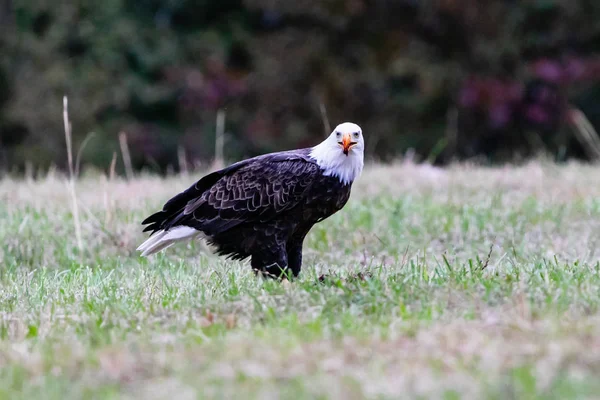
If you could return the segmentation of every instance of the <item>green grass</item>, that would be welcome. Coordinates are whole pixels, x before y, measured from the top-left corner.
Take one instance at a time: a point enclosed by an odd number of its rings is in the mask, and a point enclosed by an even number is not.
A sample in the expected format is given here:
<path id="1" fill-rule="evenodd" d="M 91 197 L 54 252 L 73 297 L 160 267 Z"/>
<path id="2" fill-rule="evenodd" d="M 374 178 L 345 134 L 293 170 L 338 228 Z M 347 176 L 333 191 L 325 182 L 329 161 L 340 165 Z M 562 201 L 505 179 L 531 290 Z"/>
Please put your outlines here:
<path id="1" fill-rule="evenodd" d="M 188 186 L 197 176 L 164 180 L 144 176 L 130 183 L 89 176 L 76 183 L 84 248 L 78 249 L 66 182 L 55 175 L 36 181 L 0 180 L 0 398 L 54 399 L 89 398 L 245 398 L 322 399 L 397 398 L 541 398 L 546 399 L 591 398 L 600 393 L 600 274 L 598 247 L 600 234 L 600 169 L 578 165 L 560 166 L 533 164 L 517 168 L 480 169 L 463 166 L 445 170 L 409 165 L 370 166 L 355 187 L 350 201 L 342 211 L 313 228 L 305 243 L 303 272 L 297 281 L 281 283 L 256 279 L 246 263 L 229 262 L 215 256 L 200 242 L 176 246 L 153 258 L 140 258 L 134 250 L 144 238 L 139 222 L 174 194 Z"/>

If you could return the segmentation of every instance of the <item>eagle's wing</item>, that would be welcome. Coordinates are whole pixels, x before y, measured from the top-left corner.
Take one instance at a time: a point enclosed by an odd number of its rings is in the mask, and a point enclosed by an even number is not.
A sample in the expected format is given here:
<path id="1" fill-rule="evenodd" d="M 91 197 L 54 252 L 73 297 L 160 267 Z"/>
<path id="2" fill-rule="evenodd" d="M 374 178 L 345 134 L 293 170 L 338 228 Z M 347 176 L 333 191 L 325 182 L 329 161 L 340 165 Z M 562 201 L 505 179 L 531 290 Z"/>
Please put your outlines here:
<path id="1" fill-rule="evenodd" d="M 167 230 L 172 227 L 181 225 L 191 227 L 210 235 L 216 235 L 244 222 L 268 221 L 284 211 L 292 208 L 301 202 L 318 173 L 319 166 L 307 158 L 299 155 L 281 153 L 267 157 L 260 157 L 236 164 L 223 170 L 207 175 L 191 187 L 167 202 L 161 211 L 147 218 L 142 224 L 150 224 L 144 231 Z"/>

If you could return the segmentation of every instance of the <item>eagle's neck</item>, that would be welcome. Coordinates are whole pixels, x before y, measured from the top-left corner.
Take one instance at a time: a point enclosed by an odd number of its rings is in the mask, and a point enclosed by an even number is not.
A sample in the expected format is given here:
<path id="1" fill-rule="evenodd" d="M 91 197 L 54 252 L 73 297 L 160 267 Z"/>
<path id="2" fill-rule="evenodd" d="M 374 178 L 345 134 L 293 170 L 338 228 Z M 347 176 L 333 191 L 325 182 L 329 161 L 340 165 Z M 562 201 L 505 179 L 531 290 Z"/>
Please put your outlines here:
<path id="1" fill-rule="evenodd" d="M 322 170 L 325 176 L 332 176 L 337 178 L 344 184 L 351 184 L 361 174 L 364 163 L 364 156 L 362 152 L 352 151 L 346 156 L 342 151 L 340 147 L 337 143 L 333 144 L 326 140 L 318 145 L 313 147 L 310 152 L 310 157 L 313 158 Z"/>

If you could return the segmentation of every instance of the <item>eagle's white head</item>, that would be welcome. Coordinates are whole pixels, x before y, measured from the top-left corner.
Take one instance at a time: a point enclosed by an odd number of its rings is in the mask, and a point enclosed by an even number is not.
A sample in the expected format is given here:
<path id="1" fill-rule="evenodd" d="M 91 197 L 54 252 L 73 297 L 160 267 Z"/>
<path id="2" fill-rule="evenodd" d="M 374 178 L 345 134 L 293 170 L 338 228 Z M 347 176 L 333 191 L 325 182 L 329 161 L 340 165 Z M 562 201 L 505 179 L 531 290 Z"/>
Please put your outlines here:
<path id="1" fill-rule="evenodd" d="M 364 163 L 364 141 L 361 128 L 356 124 L 349 122 L 345 122 L 338 125 L 328 137 L 323 142 L 312 148 L 310 155 L 324 171 L 324 175 L 337 177 L 343 183 L 347 184 L 351 183 L 361 174 Z"/>

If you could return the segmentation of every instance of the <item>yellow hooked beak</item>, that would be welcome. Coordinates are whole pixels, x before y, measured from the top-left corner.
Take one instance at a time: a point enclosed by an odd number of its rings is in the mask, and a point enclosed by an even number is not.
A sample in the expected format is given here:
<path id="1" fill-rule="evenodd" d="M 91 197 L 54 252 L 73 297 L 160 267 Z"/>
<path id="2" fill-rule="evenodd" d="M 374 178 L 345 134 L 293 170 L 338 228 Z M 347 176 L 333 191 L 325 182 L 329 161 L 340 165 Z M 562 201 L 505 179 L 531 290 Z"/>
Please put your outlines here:
<path id="1" fill-rule="evenodd" d="M 347 156 L 349 152 L 350 148 L 357 144 L 357 142 L 353 142 L 351 139 L 351 134 L 347 133 L 343 135 L 342 140 L 342 141 L 337 143 L 342 146 L 343 150 L 343 153 Z"/>

